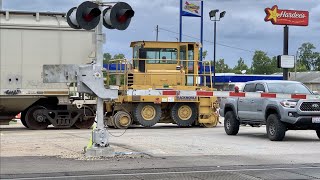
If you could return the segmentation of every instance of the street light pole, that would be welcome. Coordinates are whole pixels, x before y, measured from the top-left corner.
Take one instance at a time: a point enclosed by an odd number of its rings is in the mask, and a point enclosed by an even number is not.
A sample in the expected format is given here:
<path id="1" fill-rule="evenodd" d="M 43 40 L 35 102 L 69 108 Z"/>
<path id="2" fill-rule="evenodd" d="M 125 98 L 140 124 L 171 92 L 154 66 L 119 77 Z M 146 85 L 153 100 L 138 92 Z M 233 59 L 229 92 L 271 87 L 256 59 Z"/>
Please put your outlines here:
<path id="1" fill-rule="evenodd" d="M 214 88 L 216 84 L 216 43 L 217 45 L 216 40 L 216 31 L 217 21 L 221 21 L 219 20 L 224 17 L 226 13 L 226 11 L 222 11 L 219 15 L 219 19 L 217 19 L 216 13 L 220 11 L 217 9 L 213 10 L 212 9 L 209 13 L 210 20 L 212 21 L 214 21 L 214 61 L 213 59 L 214 63 L 213 82 Z M 214 19 L 212 20 L 211 19 L 214 17 Z"/>

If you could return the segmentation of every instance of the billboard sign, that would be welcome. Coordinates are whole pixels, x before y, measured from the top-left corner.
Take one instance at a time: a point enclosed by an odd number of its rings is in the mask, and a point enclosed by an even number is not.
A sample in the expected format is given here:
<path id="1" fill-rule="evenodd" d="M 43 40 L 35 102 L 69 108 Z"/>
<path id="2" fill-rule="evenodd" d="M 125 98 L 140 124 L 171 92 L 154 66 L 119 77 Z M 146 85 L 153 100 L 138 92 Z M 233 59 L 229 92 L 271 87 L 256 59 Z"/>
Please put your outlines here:
<path id="1" fill-rule="evenodd" d="M 275 25 L 284 25 L 303 26 L 308 26 L 309 20 L 309 13 L 308 11 L 292 10 L 286 10 L 278 9 L 278 7 L 279 6 L 275 5 L 271 8 L 266 8 L 265 11 L 266 15 L 265 20 L 266 22 L 270 21 Z"/>
<path id="2" fill-rule="evenodd" d="M 201 0 L 183 0 L 182 3 L 182 16 L 201 17 Z"/>

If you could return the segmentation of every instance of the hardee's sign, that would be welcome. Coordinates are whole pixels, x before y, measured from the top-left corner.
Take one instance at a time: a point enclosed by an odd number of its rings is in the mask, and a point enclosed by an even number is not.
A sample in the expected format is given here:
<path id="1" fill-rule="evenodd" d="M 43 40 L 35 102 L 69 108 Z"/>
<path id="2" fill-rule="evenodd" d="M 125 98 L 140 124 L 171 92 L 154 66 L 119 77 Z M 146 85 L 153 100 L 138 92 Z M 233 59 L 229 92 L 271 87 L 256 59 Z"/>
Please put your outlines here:
<path id="1" fill-rule="evenodd" d="M 284 10 L 278 9 L 278 6 L 276 5 L 271 8 L 266 8 L 265 10 L 266 14 L 265 21 L 270 21 L 275 25 L 285 25 L 304 26 L 308 26 L 309 18 L 309 12 L 307 11 L 288 10 Z"/>

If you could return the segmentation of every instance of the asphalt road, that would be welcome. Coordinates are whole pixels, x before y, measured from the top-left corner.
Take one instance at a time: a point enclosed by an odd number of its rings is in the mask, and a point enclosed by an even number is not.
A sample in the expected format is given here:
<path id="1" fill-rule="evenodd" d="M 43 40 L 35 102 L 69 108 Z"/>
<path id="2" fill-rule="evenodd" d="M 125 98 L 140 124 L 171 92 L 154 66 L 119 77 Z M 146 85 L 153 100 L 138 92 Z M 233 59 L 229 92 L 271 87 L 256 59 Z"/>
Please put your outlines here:
<path id="1" fill-rule="evenodd" d="M 30 165 L 35 167 L 45 166 L 41 168 L 42 172 L 34 173 L 23 173 L 1 174 L 0 179 L 22 179 L 26 180 L 49 179 L 105 179 L 109 180 L 131 179 L 135 180 L 150 179 L 195 179 L 199 180 L 212 179 L 286 179 L 320 179 L 320 164 L 306 164 L 284 165 L 262 165 L 240 166 L 209 166 L 211 165 L 201 166 L 197 163 L 191 166 L 188 162 L 184 163 L 186 159 L 179 157 L 169 157 L 165 159 L 158 159 L 158 158 L 138 160 L 125 160 L 118 163 L 107 161 L 78 161 L 67 159 L 60 159 L 49 157 L 45 157 L 41 158 L 37 157 L 22 157 L 18 158 L 6 158 L 2 159 L 5 163 L 16 163 L 17 169 L 21 167 L 21 162 L 27 163 L 29 167 Z M 198 157 L 198 161 L 204 160 L 209 158 L 213 161 L 218 160 L 230 159 L 227 157 Z M 60 168 L 55 168 L 55 166 L 64 166 L 65 170 L 54 171 Z M 162 168 L 153 166 L 157 163 L 162 164 Z M 47 168 L 51 167 L 53 172 L 48 172 Z M 165 167 L 165 164 L 169 164 L 173 162 L 173 164 Z M 127 168 L 129 164 L 132 168 Z M 176 164 L 180 161 L 180 165 Z M 7 161 L 17 161 L 15 162 L 10 162 Z M 108 168 L 113 165 L 113 168 Z M 178 166 L 176 167 L 169 167 L 171 166 Z M 117 165 L 120 167 L 115 167 Z"/>
<path id="2" fill-rule="evenodd" d="M 115 149 L 119 156 L 105 159 L 86 159 L 83 154 L 83 148 L 88 142 L 90 130 L 78 130 L 74 129 L 64 130 L 49 129 L 42 131 L 30 131 L 18 124 L 7 126 L 1 126 L 1 154 L 0 163 L 1 179 L 11 178 L 16 179 L 137 179 L 320 179 L 320 142 L 314 131 L 289 131 L 284 141 L 280 142 L 272 142 L 267 139 L 264 127 L 259 128 L 241 127 L 238 136 L 227 136 L 224 132 L 222 124 L 213 129 L 201 128 L 178 128 L 173 125 L 162 124 L 152 128 L 131 128 L 126 131 L 122 130 L 108 130 L 114 136 L 110 136 L 110 144 Z"/>

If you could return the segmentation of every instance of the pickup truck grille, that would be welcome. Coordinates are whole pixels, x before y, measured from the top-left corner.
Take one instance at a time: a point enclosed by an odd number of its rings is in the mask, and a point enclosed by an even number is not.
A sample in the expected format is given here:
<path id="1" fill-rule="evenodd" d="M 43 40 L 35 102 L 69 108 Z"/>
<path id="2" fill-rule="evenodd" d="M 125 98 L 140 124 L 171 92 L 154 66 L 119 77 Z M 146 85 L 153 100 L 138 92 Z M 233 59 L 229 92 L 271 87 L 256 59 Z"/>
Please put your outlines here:
<path id="1" fill-rule="evenodd" d="M 320 102 L 303 102 L 300 107 L 300 110 L 303 111 L 314 112 L 319 111 L 320 113 Z"/>

